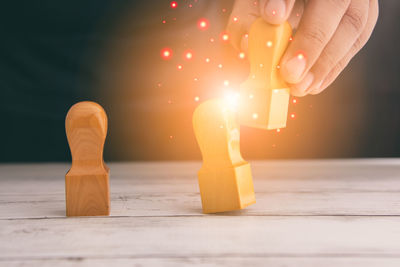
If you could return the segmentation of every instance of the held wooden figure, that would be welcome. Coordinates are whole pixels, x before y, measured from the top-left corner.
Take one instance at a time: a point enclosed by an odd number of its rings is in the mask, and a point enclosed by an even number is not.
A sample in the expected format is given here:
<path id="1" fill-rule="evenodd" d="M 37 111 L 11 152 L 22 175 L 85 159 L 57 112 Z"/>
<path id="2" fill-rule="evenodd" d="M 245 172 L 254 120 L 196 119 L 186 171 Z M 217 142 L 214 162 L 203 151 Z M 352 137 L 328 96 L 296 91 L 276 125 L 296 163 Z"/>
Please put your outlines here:
<path id="1" fill-rule="evenodd" d="M 250 73 L 249 77 L 241 86 L 240 92 L 241 96 L 239 119 L 241 125 L 266 129 L 273 129 L 285 127 L 286 125 L 290 92 L 289 87 L 279 75 L 279 62 L 289 42 L 291 35 L 291 28 L 287 21 L 280 25 L 272 25 L 259 18 L 253 24 L 250 29 L 249 36 L 249 49 Z"/>
<path id="2" fill-rule="evenodd" d="M 66 186 L 66 212 L 67 216 L 92 216 L 109 215 L 110 211 L 109 186 L 109 169 L 103 161 L 103 152 L 104 144 L 107 132 L 107 117 L 105 112 L 101 106 L 93 102 L 81 102 L 72 106 L 67 115 L 65 123 L 67 137 L 72 156 L 72 165 L 65 178 Z"/>
<path id="3" fill-rule="evenodd" d="M 211 99 L 199 105 L 195 111 L 193 117 L 193 122 L 194 130 L 203 158 L 203 164 L 198 173 L 198 177 L 203 210 L 204 213 L 213 213 L 241 209 L 256 202 L 255 197 L 250 166 L 242 157 L 240 153 L 239 136 L 239 128 L 236 122 L 236 113 L 220 99 Z"/>

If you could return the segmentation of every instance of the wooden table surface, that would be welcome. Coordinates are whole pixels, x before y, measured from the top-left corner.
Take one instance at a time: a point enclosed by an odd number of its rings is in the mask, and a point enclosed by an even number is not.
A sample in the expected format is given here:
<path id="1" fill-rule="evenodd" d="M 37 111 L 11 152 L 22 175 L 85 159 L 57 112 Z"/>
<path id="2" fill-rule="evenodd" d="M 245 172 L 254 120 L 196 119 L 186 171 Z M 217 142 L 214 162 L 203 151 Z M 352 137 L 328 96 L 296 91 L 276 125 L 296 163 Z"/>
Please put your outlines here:
<path id="1" fill-rule="evenodd" d="M 65 218 L 64 175 L 68 168 L 68 164 L 0 164 L 0 266 L 173 266 L 195 264 L 206 266 L 222 265 L 235 266 L 400 266 L 400 159 L 367 159 L 359 160 L 267 161 L 251 161 L 257 203 L 244 210 L 215 215 L 202 215 L 196 175 L 200 162 L 173 162 L 111 163 L 111 217 Z"/>

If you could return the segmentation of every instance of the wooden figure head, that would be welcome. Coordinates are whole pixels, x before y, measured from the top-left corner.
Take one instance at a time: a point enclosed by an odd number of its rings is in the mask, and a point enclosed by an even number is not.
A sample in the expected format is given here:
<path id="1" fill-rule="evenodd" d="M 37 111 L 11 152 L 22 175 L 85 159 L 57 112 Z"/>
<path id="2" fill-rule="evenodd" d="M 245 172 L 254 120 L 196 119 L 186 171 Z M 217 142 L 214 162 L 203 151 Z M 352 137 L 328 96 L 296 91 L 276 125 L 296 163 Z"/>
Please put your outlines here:
<path id="1" fill-rule="evenodd" d="M 240 153 L 240 134 L 238 125 L 236 123 L 236 112 L 227 105 L 223 99 L 211 99 L 200 104 L 196 109 L 193 115 L 193 124 L 194 130 L 203 158 L 203 169 L 211 169 L 233 167 L 245 163 Z"/>
<path id="2" fill-rule="evenodd" d="M 103 166 L 103 150 L 107 132 L 107 117 L 103 108 L 99 104 L 92 102 L 87 101 L 83 102 L 79 102 L 71 107 L 67 115 L 65 123 L 66 133 L 72 156 L 72 165 L 71 170 L 76 167 L 93 166 Z"/>

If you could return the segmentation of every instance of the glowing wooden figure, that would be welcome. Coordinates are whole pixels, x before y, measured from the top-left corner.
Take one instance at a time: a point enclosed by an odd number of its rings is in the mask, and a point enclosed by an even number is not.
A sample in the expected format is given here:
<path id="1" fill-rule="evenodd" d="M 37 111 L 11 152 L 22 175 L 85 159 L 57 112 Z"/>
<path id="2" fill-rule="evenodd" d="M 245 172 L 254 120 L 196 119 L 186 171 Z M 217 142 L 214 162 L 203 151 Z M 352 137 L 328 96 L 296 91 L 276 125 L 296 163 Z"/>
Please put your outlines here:
<path id="1" fill-rule="evenodd" d="M 279 62 L 289 42 L 291 35 L 291 28 L 287 21 L 280 25 L 272 25 L 259 18 L 253 24 L 250 29 L 249 36 L 249 48 L 250 74 L 247 80 L 241 86 L 240 94 L 241 98 L 239 117 L 239 123 L 242 125 L 266 129 L 273 129 L 285 127 L 287 118 L 290 90 L 288 86 L 279 75 Z"/>
<path id="2" fill-rule="evenodd" d="M 236 113 L 223 99 L 211 99 L 199 105 L 195 111 L 193 117 L 193 124 L 195 133 L 203 158 L 203 164 L 198 173 L 198 177 L 203 210 L 204 213 L 213 213 L 241 209 L 256 202 L 255 198 L 250 165 L 243 159 L 240 153 L 239 127 L 236 123 Z"/>
<path id="3" fill-rule="evenodd" d="M 66 187 L 66 212 L 67 216 L 90 216 L 109 215 L 110 211 L 109 186 L 109 169 L 103 161 L 103 149 L 107 131 L 107 117 L 105 112 L 101 106 L 93 102 L 81 102 L 72 106 L 67 115 L 65 123 L 67 137 L 72 156 L 72 165 L 65 177 Z"/>

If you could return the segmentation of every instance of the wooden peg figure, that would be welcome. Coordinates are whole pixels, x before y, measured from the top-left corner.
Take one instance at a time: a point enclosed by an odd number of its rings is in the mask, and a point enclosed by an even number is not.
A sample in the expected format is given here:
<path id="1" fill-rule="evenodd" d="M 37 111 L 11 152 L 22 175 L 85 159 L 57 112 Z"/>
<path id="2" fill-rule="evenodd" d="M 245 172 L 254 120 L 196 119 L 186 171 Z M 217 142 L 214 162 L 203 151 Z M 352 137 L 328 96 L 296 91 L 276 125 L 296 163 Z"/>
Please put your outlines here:
<path id="1" fill-rule="evenodd" d="M 241 86 L 240 94 L 241 98 L 239 118 L 239 124 L 247 126 L 268 129 L 284 128 L 286 124 L 290 93 L 289 87 L 279 75 L 279 62 L 289 43 L 292 31 L 288 22 L 278 25 L 272 25 L 259 18 L 254 22 L 250 28 L 249 37 L 249 46 L 248 50 L 250 65 L 250 74 L 247 80 Z"/>
<path id="2" fill-rule="evenodd" d="M 72 165 L 65 178 L 66 186 L 66 216 L 94 216 L 109 215 L 110 211 L 109 184 L 109 169 L 103 161 L 103 152 L 104 144 L 107 132 L 107 117 L 103 108 L 97 103 L 84 101 L 76 104 L 71 107 L 66 117 L 65 125 L 66 129 L 66 133 L 72 156 Z"/>
<path id="3" fill-rule="evenodd" d="M 241 209 L 256 202 L 255 198 L 250 165 L 242 157 L 240 153 L 239 127 L 236 123 L 236 113 L 223 99 L 211 99 L 199 105 L 196 109 L 193 115 L 193 122 L 194 130 L 203 158 L 203 164 L 198 173 L 198 178 L 203 210 L 204 213 L 213 213 Z"/>

